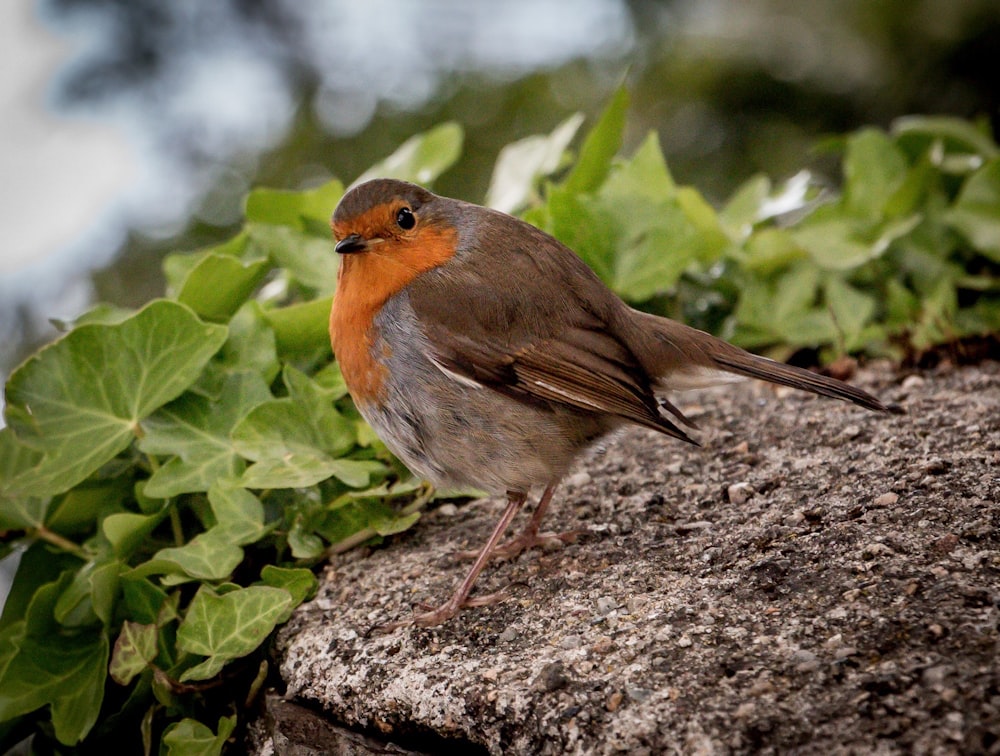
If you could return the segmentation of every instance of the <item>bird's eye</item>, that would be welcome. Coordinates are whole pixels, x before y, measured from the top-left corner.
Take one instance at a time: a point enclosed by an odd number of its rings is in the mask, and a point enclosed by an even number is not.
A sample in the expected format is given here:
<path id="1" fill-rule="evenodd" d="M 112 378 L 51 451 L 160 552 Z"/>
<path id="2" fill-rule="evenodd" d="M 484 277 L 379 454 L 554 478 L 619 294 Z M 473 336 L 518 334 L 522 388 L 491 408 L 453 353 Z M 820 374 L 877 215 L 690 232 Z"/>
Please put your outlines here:
<path id="1" fill-rule="evenodd" d="M 397 212 L 396 221 L 399 227 L 405 230 L 410 230 L 416 225 L 416 219 L 412 211 L 407 207 L 403 207 Z"/>

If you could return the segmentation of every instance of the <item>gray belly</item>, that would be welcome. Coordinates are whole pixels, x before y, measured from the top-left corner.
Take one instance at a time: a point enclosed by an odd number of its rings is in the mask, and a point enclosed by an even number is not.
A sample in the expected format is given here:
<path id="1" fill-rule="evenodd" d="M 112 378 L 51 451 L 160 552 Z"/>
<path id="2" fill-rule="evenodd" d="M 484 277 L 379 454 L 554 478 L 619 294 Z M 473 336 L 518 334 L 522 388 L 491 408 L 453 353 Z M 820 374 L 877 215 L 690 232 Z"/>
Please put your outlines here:
<path id="1" fill-rule="evenodd" d="M 359 408 L 367 421 L 394 454 L 415 473 L 440 486 L 472 487 L 495 493 L 512 490 L 527 491 L 531 486 L 546 485 L 562 477 L 576 456 L 598 438 L 621 425 L 617 419 L 598 416 L 560 405 L 522 402 L 484 386 L 471 386 L 445 374 L 427 358 L 428 344 L 412 335 L 419 329 L 397 327 L 408 313 L 398 307 L 386 307 L 375 323 L 382 337 L 373 346 L 373 353 L 381 356 L 389 371 L 387 402 Z"/>

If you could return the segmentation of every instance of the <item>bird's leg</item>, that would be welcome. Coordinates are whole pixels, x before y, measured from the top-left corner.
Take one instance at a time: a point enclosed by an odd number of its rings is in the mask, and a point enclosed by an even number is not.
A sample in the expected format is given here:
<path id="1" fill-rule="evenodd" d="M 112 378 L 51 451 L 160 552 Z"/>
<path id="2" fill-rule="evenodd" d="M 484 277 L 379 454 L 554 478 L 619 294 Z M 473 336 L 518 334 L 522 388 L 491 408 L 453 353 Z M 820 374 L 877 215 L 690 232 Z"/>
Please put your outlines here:
<path id="1" fill-rule="evenodd" d="M 435 626 L 454 616 L 465 606 L 481 606 L 501 599 L 500 593 L 469 600 L 469 595 L 479 574 L 493 555 L 502 536 L 526 500 L 526 492 L 508 492 L 508 504 L 486 543 L 481 550 L 471 568 L 450 599 L 440 606 L 427 612 L 416 614 L 410 619 L 385 625 L 379 629 L 388 632 L 400 627 L 412 624 L 423 627 Z"/>
<path id="2" fill-rule="evenodd" d="M 567 543 L 574 541 L 583 531 L 579 529 L 560 533 L 548 532 L 538 532 L 558 482 L 547 485 L 530 520 L 522 532 L 517 536 L 505 542 L 494 550 L 493 557 L 506 559 L 515 557 L 525 550 L 539 546 L 546 547 L 558 542 Z M 458 558 L 474 558 L 477 552 L 463 551 L 455 554 Z"/>

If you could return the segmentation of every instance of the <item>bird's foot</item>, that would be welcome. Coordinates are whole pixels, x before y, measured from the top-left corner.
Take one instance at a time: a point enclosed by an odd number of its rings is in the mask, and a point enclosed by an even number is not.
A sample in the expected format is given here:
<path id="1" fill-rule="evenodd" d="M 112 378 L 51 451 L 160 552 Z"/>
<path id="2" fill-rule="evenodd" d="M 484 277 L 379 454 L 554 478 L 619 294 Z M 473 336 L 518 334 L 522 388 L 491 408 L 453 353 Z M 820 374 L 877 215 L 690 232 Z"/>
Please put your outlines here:
<path id="1" fill-rule="evenodd" d="M 440 625 L 458 614 L 461 609 L 486 606 L 502 602 L 508 597 L 505 591 L 499 591 L 491 594 L 458 600 L 458 596 L 454 596 L 443 604 L 437 607 L 426 604 L 418 604 L 417 607 L 423 611 L 415 612 L 410 618 L 376 626 L 371 632 L 388 633 L 400 628 L 409 626 L 424 627 L 432 627 Z"/>

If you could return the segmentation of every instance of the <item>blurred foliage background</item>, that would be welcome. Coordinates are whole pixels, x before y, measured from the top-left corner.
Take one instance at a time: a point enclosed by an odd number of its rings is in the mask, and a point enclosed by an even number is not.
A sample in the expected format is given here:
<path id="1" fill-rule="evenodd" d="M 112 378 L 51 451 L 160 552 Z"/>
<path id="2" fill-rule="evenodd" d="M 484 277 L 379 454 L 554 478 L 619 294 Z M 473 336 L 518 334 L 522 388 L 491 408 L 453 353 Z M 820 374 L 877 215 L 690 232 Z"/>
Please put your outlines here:
<path id="1" fill-rule="evenodd" d="M 115 217 L 124 229 L 111 264 L 92 271 L 91 299 L 134 306 L 162 292 L 161 258 L 171 250 L 194 248 L 232 236 L 241 220 L 241 204 L 249 188 L 258 184 L 299 190 L 335 176 L 350 181 L 410 136 L 448 119 L 462 123 L 466 136 L 463 160 L 435 184 L 441 193 L 481 202 L 499 148 L 524 135 L 547 132 L 575 110 L 594 116 L 625 76 L 633 95 L 624 151 L 631 152 L 650 128 L 658 132 L 673 175 L 718 202 L 757 170 L 781 180 L 807 164 L 837 183 L 837 160 L 808 154 L 818 135 L 848 131 L 864 124 L 884 126 L 906 112 L 996 118 L 1000 94 L 1000 6 L 993 0 L 813 0 L 663 0 L 517 0 L 499 5 L 458 0 L 297 3 L 293 0 L 220 0 L 210 3 L 145 0 L 41 0 L 36 9 L 45 25 L 74 43 L 75 53 L 54 79 L 52 98 L 58 111 L 126 124 L 145 161 L 143 186 L 129 192 L 128 211 Z M 24 356 L 26 345 L 51 337 L 45 318 L 72 315 L 38 298 L 2 304 L 3 374 Z"/>

